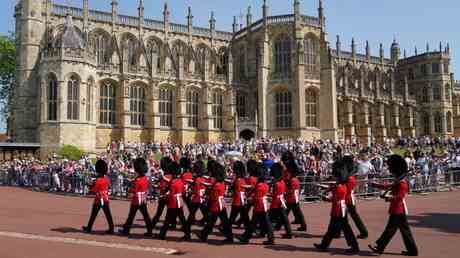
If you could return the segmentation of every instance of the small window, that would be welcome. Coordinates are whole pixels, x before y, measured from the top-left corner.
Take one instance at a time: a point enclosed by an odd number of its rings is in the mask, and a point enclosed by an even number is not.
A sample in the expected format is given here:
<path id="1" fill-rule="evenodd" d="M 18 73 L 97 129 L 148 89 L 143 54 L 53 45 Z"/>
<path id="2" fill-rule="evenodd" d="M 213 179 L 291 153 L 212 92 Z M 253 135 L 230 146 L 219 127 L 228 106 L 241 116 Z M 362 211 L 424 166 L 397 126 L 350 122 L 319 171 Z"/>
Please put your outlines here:
<path id="1" fill-rule="evenodd" d="M 288 128 L 292 127 L 292 97 L 290 92 L 279 92 L 275 94 L 276 112 L 276 127 L 279 128 Z"/>

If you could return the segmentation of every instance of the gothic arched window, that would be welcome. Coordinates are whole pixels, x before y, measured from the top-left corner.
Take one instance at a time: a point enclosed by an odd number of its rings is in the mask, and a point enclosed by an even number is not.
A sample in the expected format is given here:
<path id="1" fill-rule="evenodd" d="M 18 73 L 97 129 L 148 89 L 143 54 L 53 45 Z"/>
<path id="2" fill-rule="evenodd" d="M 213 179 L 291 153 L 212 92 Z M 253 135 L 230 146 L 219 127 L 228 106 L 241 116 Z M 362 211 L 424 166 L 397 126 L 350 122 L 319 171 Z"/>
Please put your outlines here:
<path id="1" fill-rule="evenodd" d="M 442 117 L 440 113 L 436 113 L 434 118 L 435 132 L 436 133 L 442 133 Z"/>
<path id="2" fill-rule="evenodd" d="M 446 128 L 448 133 L 452 133 L 452 114 L 449 110 L 446 114 L 446 124 L 447 128 Z"/>
<path id="3" fill-rule="evenodd" d="M 441 100 L 441 87 L 437 85 L 433 85 L 433 100 L 437 101 Z"/>
<path id="4" fill-rule="evenodd" d="M 173 117 L 174 111 L 173 107 L 174 101 L 174 93 L 172 89 L 164 88 L 159 90 L 159 108 L 160 122 L 160 126 L 165 127 L 172 127 L 173 125 Z"/>
<path id="5" fill-rule="evenodd" d="M 56 121 L 57 119 L 57 113 L 58 93 L 58 83 L 56 78 L 54 75 L 50 75 L 48 78 L 47 96 L 48 108 L 48 113 L 47 120 L 52 121 Z"/>
<path id="6" fill-rule="evenodd" d="M 446 84 L 445 87 L 445 97 L 446 101 L 450 101 L 451 99 L 451 89 L 449 84 Z"/>
<path id="7" fill-rule="evenodd" d="M 101 83 L 100 90 L 99 113 L 99 123 L 101 124 L 112 125 L 116 123 L 116 90 L 115 86 L 112 82 L 106 81 Z"/>
<path id="8" fill-rule="evenodd" d="M 154 74 L 158 74 L 161 70 L 161 61 L 160 56 L 161 58 L 160 48 L 160 44 L 155 40 L 149 40 L 147 46 L 147 55 L 148 61 L 152 68 L 152 73 Z"/>
<path id="9" fill-rule="evenodd" d="M 283 92 L 278 92 L 275 94 L 276 112 L 276 127 L 279 128 L 288 128 L 292 127 L 292 96 L 290 92 L 289 91 L 285 91 Z"/>
<path id="10" fill-rule="evenodd" d="M 305 106 L 306 122 L 306 126 L 309 127 L 318 127 L 317 117 L 317 113 L 318 107 L 317 109 L 318 102 L 317 95 L 315 91 L 311 89 L 307 89 L 305 92 Z"/>
<path id="11" fill-rule="evenodd" d="M 223 96 L 221 92 L 213 92 L 212 95 L 212 103 L 211 101 L 212 110 L 213 128 L 216 129 L 222 129 L 223 127 Z"/>
<path id="12" fill-rule="evenodd" d="M 275 67 L 274 72 L 276 77 L 284 78 L 289 77 L 290 77 L 291 73 L 291 41 L 286 37 L 280 37 L 276 42 L 275 40 L 274 49 L 274 55 Z"/>
<path id="13" fill-rule="evenodd" d="M 129 87 L 130 107 L 130 121 L 131 125 L 145 126 L 145 88 L 141 85 L 134 85 Z"/>
<path id="14" fill-rule="evenodd" d="M 110 55 L 111 51 L 111 40 L 110 36 L 106 33 L 100 32 L 99 31 L 94 33 L 90 36 L 90 43 L 92 46 L 96 59 L 98 66 L 105 65 L 109 63 L 110 63 L 111 59 Z"/>
<path id="15" fill-rule="evenodd" d="M 319 70 L 319 48 L 318 41 L 314 38 L 311 36 L 306 36 L 304 40 L 304 56 L 305 72 L 306 74 L 310 74 L 317 73 Z"/>
<path id="16" fill-rule="evenodd" d="M 79 79 L 75 76 L 71 76 L 68 82 L 67 93 L 67 119 L 70 120 L 79 120 L 79 99 L 80 83 Z"/>
<path id="17" fill-rule="evenodd" d="M 187 122 L 187 126 L 191 128 L 196 128 L 198 127 L 199 103 L 199 94 L 197 91 L 193 90 L 188 90 L 186 93 L 186 108 Z"/>
<path id="18" fill-rule="evenodd" d="M 237 114 L 239 118 L 243 118 L 248 117 L 247 106 L 247 94 L 239 92 L 238 91 L 236 98 L 236 102 Z"/>
<path id="19" fill-rule="evenodd" d="M 86 119 L 87 121 L 91 121 L 92 119 L 92 105 L 93 99 L 92 92 L 94 85 L 94 81 L 93 79 L 89 79 L 87 83 L 86 100 Z"/>

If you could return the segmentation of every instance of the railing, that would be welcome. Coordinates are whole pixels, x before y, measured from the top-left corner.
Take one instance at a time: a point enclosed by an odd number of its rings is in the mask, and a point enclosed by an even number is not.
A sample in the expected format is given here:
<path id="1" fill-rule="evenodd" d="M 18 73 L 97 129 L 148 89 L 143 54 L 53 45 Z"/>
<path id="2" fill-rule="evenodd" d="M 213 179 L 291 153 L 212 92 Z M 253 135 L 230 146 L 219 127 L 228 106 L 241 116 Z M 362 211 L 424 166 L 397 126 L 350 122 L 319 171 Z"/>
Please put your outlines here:
<path id="1" fill-rule="evenodd" d="M 94 181 L 95 175 L 93 172 L 85 171 L 77 171 L 70 174 L 65 172 L 33 171 L 16 171 L 0 170 L 0 185 L 4 186 L 25 187 L 31 188 L 38 191 L 55 192 L 84 196 L 89 194 L 89 186 Z M 409 184 L 410 193 L 416 193 L 433 192 L 451 190 L 456 187 L 460 186 L 460 170 L 448 170 L 446 166 L 441 169 L 432 171 L 425 173 L 417 171 L 406 177 Z M 325 195 L 319 184 L 332 180 L 327 176 L 316 176 L 306 172 L 306 175 L 298 178 L 301 182 L 301 201 L 320 201 L 324 199 Z M 370 174 L 365 176 L 357 176 L 357 185 L 355 189 L 355 196 L 361 198 L 375 198 L 380 196 L 381 190 L 374 187 L 372 183 L 390 183 L 394 180 L 386 175 L 378 174 Z M 111 183 L 109 192 L 112 197 L 124 199 L 128 198 L 128 191 L 133 174 L 131 176 L 121 173 L 112 173 L 108 175 Z M 154 176 L 150 177 L 151 184 L 149 191 L 149 195 L 150 199 L 155 199 L 159 196 L 157 182 L 161 179 Z M 229 190 L 226 195 L 230 197 L 232 193 Z"/>
<path id="2" fill-rule="evenodd" d="M 307 16 L 302 16 L 302 19 L 305 24 L 310 26 L 319 27 L 321 26 L 319 18 L 315 17 Z"/>
<path id="3" fill-rule="evenodd" d="M 277 16 L 272 16 L 268 17 L 268 24 L 286 23 L 294 22 L 294 15 L 279 15 Z"/>
<path id="4" fill-rule="evenodd" d="M 109 13 L 94 10 L 90 10 L 92 11 L 89 11 L 89 19 L 93 21 L 98 21 L 102 22 L 111 23 L 112 21 L 112 15 Z"/>

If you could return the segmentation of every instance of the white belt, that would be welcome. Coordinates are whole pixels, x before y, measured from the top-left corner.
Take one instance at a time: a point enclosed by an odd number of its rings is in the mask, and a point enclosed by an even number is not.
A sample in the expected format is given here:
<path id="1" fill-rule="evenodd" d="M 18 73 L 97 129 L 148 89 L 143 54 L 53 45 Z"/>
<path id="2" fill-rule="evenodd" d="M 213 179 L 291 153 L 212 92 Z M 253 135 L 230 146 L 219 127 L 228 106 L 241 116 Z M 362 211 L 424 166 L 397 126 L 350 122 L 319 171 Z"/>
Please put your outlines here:
<path id="1" fill-rule="evenodd" d="M 138 204 L 144 204 L 146 201 L 146 197 L 147 193 L 145 192 L 138 192 L 136 193 L 138 200 Z"/>
<path id="2" fill-rule="evenodd" d="M 345 217 L 346 215 L 347 209 L 345 200 L 340 200 L 340 205 L 342 213 L 342 217 Z"/>
<path id="3" fill-rule="evenodd" d="M 268 209 L 269 207 L 268 199 L 267 196 L 263 196 L 265 197 L 262 197 L 262 200 L 265 213 Z"/>
<path id="4" fill-rule="evenodd" d="M 241 205 L 243 205 L 243 207 L 246 203 L 246 193 L 244 192 L 238 192 L 240 193 Z"/>
<path id="5" fill-rule="evenodd" d="M 178 208 L 181 208 L 182 206 L 182 198 L 181 200 L 182 194 L 180 193 L 178 194 L 173 195 L 177 198 L 176 199 Z"/>
<path id="6" fill-rule="evenodd" d="M 278 194 L 278 197 L 280 201 L 283 208 L 287 208 L 286 202 L 284 196 L 284 194 L 280 194 L 279 196 Z"/>
<path id="7" fill-rule="evenodd" d="M 223 210 L 224 206 L 224 198 L 223 196 L 219 196 L 218 199 L 219 207 L 219 211 Z"/>

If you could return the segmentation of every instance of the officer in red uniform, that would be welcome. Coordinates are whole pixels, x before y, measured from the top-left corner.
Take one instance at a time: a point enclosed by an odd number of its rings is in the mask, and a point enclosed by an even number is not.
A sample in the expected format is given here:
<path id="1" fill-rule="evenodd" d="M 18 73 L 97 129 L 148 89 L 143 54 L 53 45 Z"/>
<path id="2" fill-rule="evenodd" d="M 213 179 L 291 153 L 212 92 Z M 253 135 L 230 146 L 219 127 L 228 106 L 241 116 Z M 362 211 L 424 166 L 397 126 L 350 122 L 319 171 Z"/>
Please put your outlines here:
<path id="1" fill-rule="evenodd" d="M 98 160 L 95 165 L 96 171 L 98 175 L 97 178 L 92 186 L 90 191 L 95 194 L 95 197 L 90 218 L 87 225 L 82 227 L 83 231 L 89 234 L 92 230 L 93 225 L 99 211 L 102 208 L 107 220 L 109 228 L 106 232 L 108 234 L 114 234 L 114 225 L 109 204 L 109 199 L 108 190 L 110 183 L 109 179 L 105 176 L 108 170 L 108 167 L 106 162 L 102 160 Z"/>
<path id="2" fill-rule="evenodd" d="M 377 240 L 375 245 L 369 245 L 369 248 L 377 254 L 382 254 L 390 241 L 397 231 L 399 229 L 401 233 L 403 240 L 407 250 L 402 252 L 402 255 L 409 256 L 418 256 L 418 250 L 406 217 L 408 213 L 405 198 L 409 189 L 408 184 L 405 178 L 408 170 L 407 164 L 401 156 L 396 155 L 392 155 L 387 162 L 390 173 L 396 178 L 394 184 L 390 185 L 373 184 L 374 187 L 384 189 L 391 193 L 391 195 L 382 195 L 383 198 L 390 203 L 389 213 L 390 215 L 389 220 L 384 231 L 379 239 Z"/>
<path id="3" fill-rule="evenodd" d="M 239 215 L 241 219 L 245 226 L 250 223 L 249 218 L 246 207 L 245 207 L 247 203 L 246 190 L 248 187 L 245 177 L 246 175 L 246 170 L 244 164 L 240 161 L 236 161 L 233 165 L 233 171 L 236 177 L 233 183 L 233 188 L 232 207 L 230 217 L 230 225 L 234 224 L 237 217 Z"/>
<path id="4" fill-rule="evenodd" d="M 233 236 L 231 224 L 229 222 L 226 210 L 224 197 L 225 191 L 225 171 L 223 166 L 217 163 L 214 163 L 212 168 L 213 174 L 215 181 L 211 188 L 209 195 L 208 208 L 209 215 L 208 213 L 206 224 L 202 231 L 197 234 L 198 238 L 203 242 L 207 241 L 209 235 L 213 229 L 218 218 L 221 220 L 222 231 L 225 237 L 224 243 L 225 242 L 233 243 Z"/>
<path id="5" fill-rule="evenodd" d="M 269 205 L 268 201 L 268 197 L 269 187 L 265 180 L 265 173 L 266 171 L 262 164 L 259 164 L 257 170 L 258 178 L 258 182 L 255 188 L 253 200 L 254 204 L 254 212 L 253 217 L 251 222 L 245 229 L 245 231 L 241 237 L 237 237 L 240 242 L 244 244 L 248 244 L 255 230 L 258 223 L 261 227 L 261 231 L 267 235 L 267 241 L 262 242 L 265 245 L 274 245 L 274 240 L 273 227 L 269 219 L 268 214 Z"/>
<path id="6" fill-rule="evenodd" d="M 152 219 L 152 227 L 155 228 L 157 223 L 158 223 L 163 213 L 168 201 L 168 197 L 167 193 L 169 185 L 171 181 L 172 177 L 169 170 L 169 167 L 172 162 L 172 161 L 169 157 L 165 157 L 161 159 L 160 163 L 160 167 L 163 172 L 163 176 L 159 184 L 159 188 L 160 194 L 157 205 L 156 213 Z"/>
<path id="7" fill-rule="evenodd" d="M 331 217 L 328 229 L 322 240 L 321 244 L 313 244 L 318 250 L 326 251 L 330 245 L 334 237 L 342 231 L 343 231 L 347 244 L 350 248 L 346 250 L 347 253 L 354 254 L 359 252 L 359 246 L 351 227 L 348 222 L 346 207 L 346 201 L 345 201 L 347 192 L 346 183 L 348 172 L 348 165 L 341 159 L 333 163 L 332 172 L 337 181 L 335 185 L 331 186 L 328 190 L 333 194 L 330 200 L 332 202 Z"/>
<path id="8" fill-rule="evenodd" d="M 183 197 L 182 197 L 185 188 L 182 180 L 180 177 L 181 169 L 180 165 L 176 162 L 171 162 L 169 169 L 173 177 L 168 189 L 168 202 L 167 207 L 168 207 L 165 221 L 157 237 L 158 239 L 165 240 L 167 232 L 171 225 L 175 225 L 178 217 L 182 226 L 182 230 L 184 233 L 182 240 L 189 240 L 191 239 L 188 225 L 183 212 Z"/>
<path id="9" fill-rule="evenodd" d="M 285 229 L 285 233 L 282 237 L 286 239 L 292 239 L 292 231 L 288 219 L 286 212 L 287 204 L 285 199 L 286 189 L 286 185 L 282 179 L 284 167 L 280 163 L 276 163 L 272 165 L 270 170 L 271 174 L 274 179 L 274 185 L 272 191 L 272 201 L 270 207 L 269 213 L 269 217 L 272 222 L 275 222 L 280 225 L 283 225 Z"/>
<path id="10" fill-rule="evenodd" d="M 196 218 L 196 212 L 200 209 L 203 217 L 205 217 L 207 212 L 205 205 L 206 179 L 203 177 L 204 173 L 204 163 L 201 161 L 196 161 L 193 166 L 192 170 L 195 177 L 191 188 L 192 188 L 191 204 L 187 221 L 189 227 L 189 231 L 191 230 L 190 227 L 195 224 Z"/>
<path id="11" fill-rule="evenodd" d="M 247 201 L 245 205 L 245 211 L 248 216 L 249 216 L 250 211 L 254 204 L 253 201 L 255 187 L 257 183 L 258 178 L 257 173 L 258 162 L 252 159 L 251 159 L 247 161 L 246 165 L 249 176 L 246 180 L 246 192 Z M 242 217 L 240 217 L 237 222 L 234 223 L 239 227 L 244 223 L 242 222 L 244 222 Z"/>
<path id="12" fill-rule="evenodd" d="M 300 182 L 297 176 L 300 172 L 297 164 L 294 159 L 284 160 L 283 162 L 286 168 L 289 173 L 290 177 L 288 182 L 286 182 L 287 190 L 287 205 L 288 207 L 286 212 L 288 217 L 290 212 L 292 210 L 295 220 L 293 220 L 301 226 L 296 231 L 307 231 L 307 227 L 303 213 L 300 207 Z"/>
<path id="13" fill-rule="evenodd" d="M 185 188 L 183 197 L 188 209 L 190 210 L 191 200 L 190 187 L 193 182 L 193 175 L 191 171 L 191 160 L 186 157 L 182 157 L 179 162 L 182 169 L 181 179 L 182 179 Z"/>
<path id="14" fill-rule="evenodd" d="M 126 221 L 119 233 L 123 235 L 129 235 L 131 227 L 133 223 L 136 214 L 139 209 L 144 219 L 147 231 L 144 235 L 147 236 L 152 236 L 152 231 L 153 229 L 148 211 L 147 204 L 147 198 L 149 185 L 149 181 L 145 174 L 148 170 L 148 166 L 146 162 L 143 158 L 139 158 L 133 161 L 134 170 L 139 175 L 133 180 L 132 185 L 129 191 L 131 198 L 131 204 L 129 213 L 128 217 Z"/>
<path id="15" fill-rule="evenodd" d="M 347 210 L 348 213 L 354 222 L 360 233 L 357 237 L 359 239 L 366 239 L 368 236 L 368 231 L 356 209 L 356 200 L 354 194 L 354 190 L 356 186 L 356 179 L 354 175 L 357 171 L 357 167 L 351 155 L 344 155 L 343 160 L 348 166 L 349 175 L 346 182 L 347 190 L 346 200 Z"/>

